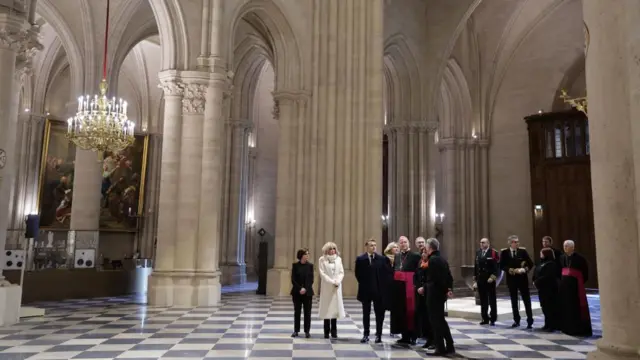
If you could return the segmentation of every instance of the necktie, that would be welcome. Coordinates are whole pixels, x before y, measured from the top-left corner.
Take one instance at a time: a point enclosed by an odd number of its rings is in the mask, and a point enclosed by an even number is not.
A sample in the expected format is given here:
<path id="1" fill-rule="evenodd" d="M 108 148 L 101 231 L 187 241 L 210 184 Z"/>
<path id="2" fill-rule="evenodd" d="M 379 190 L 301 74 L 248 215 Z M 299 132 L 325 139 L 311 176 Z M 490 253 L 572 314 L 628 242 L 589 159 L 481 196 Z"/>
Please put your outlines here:
<path id="1" fill-rule="evenodd" d="M 483 250 L 482 253 L 482 257 L 485 257 L 486 253 L 486 250 Z"/>
<path id="2" fill-rule="evenodd" d="M 369 261 L 371 265 L 373 259 L 373 255 L 369 255 Z"/>
<path id="3" fill-rule="evenodd" d="M 514 250 L 512 250 L 512 257 L 515 258 L 516 258 L 516 251 Z"/>

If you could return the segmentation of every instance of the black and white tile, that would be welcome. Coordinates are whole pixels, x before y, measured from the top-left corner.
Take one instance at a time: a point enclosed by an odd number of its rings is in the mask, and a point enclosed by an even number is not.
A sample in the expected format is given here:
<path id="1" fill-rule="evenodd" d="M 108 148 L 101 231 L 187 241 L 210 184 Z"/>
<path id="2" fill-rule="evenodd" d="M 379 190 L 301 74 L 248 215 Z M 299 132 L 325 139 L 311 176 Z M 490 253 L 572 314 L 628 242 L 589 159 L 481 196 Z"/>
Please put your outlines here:
<path id="1" fill-rule="evenodd" d="M 360 344 L 362 315 L 359 303 L 354 299 L 345 299 L 345 307 L 350 316 L 338 322 L 338 340 L 330 341 L 322 338 L 322 321 L 314 317 L 312 324 L 312 339 L 290 338 L 292 327 L 292 306 L 290 298 L 272 298 L 246 293 L 223 294 L 221 306 L 209 308 L 169 308 L 151 307 L 132 297 L 66 301 L 37 304 L 48 309 L 44 317 L 28 319 L 11 327 L 0 328 L 0 360 L 9 359 L 216 359 L 412 359 L 428 357 L 419 347 L 409 348 L 393 345 L 396 339 L 386 335 L 383 344 Z M 510 322 L 506 319 L 495 327 L 482 327 L 468 320 L 449 318 L 459 358 L 488 359 L 585 359 L 588 352 L 594 349 L 594 339 L 578 339 L 558 333 L 552 334 L 508 328 Z M 595 308 L 594 327 L 599 329 L 599 311 Z"/>

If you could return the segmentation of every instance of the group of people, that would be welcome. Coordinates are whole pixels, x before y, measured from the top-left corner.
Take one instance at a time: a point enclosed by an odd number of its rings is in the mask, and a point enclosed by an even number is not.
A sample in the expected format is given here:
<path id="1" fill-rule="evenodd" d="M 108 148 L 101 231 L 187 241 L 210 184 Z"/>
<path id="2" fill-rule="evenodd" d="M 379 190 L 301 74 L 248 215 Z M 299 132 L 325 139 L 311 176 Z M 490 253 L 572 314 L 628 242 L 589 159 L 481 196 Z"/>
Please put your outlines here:
<path id="1" fill-rule="evenodd" d="M 501 271 L 505 274 L 511 302 L 513 317 L 513 328 L 520 326 L 521 318 L 519 308 L 518 292 L 523 301 L 527 318 L 527 329 L 532 329 L 534 323 L 531 301 L 528 273 L 533 270 L 533 282 L 537 290 L 545 321 L 541 331 L 561 331 L 566 334 L 574 336 L 592 336 L 592 328 L 589 309 L 586 295 L 585 284 L 588 280 L 588 266 L 585 258 L 576 252 L 574 240 L 566 240 L 563 245 L 564 252 L 553 247 L 553 239 L 548 236 L 543 237 L 539 263 L 535 264 L 524 247 L 520 247 L 518 237 L 514 235 L 508 238 L 509 247 L 498 252 L 490 246 L 489 239 L 483 238 L 480 242 L 480 249 L 476 252 L 474 286 L 478 290 L 481 306 L 482 325 L 494 325 L 497 318 L 496 288 Z"/>
<path id="2" fill-rule="evenodd" d="M 411 251 L 408 237 L 401 236 L 397 243 L 390 243 L 382 255 L 377 253 L 377 242 L 372 238 L 365 243 L 366 251 L 355 260 L 355 276 L 358 283 L 357 299 L 362 303 L 364 333 L 361 342 L 366 343 L 370 341 L 370 318 L 372 307 L 375 315 L 375 343 L 381 343 L 382 330 L 386 310 L 391 312 L 391 334 L 401 334 L 398 344 L 415 345 L 417 338 L 421 337 L 427 340 L 423 347 L 432 351 L 430 355 L 441 356 L 455 352 L 451 333 L 445 317 L 445 301 L 452 296 L 453 280 L 447 261 L 440 255 L 440 245 L 437 239 L 416 238 L 417 252 Z M 324 338 L 337 338 L 337 319 L 346 317 L 342 295 L 342 282 L 344 278 L 344 268 L 335 243 L 329 242 L 322 247 L 323 254 L 318 261 L 318 269 L 320 277 L 319 317 L 324 320 Z M 298 262 L 293 264 L 291 274 L 292 289 L 291 293 L 294 305 L 294 331 L 291 337 L 298 337 L 300 333 L 300 317 L 304 314 L 304 335 L 309 339 L 314 275 L 314 267 L 309 261 L 309 249 L 300 249 L 297 253 Z"/>

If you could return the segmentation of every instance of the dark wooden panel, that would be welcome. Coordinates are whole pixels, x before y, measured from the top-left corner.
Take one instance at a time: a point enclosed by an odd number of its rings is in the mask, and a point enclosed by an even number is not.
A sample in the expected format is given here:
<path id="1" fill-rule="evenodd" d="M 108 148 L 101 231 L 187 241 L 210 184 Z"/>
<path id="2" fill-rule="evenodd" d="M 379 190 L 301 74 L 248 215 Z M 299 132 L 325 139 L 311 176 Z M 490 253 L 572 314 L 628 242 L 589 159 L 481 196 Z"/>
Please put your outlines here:
<path id="1" fill-rule="evenodd" d="M 531 192 L 533 205 L 532 214 L 534 218 L 535 256 L 539 257 L 542 236 L 548 235 L 552 237 L 557 247 L 561 247 L 564 240 L 571 239 L 575 241 L 577 250 L 589 261 L 590 279 L 586 286 L 597 289 L 596 256 L 594 230 L 587 119 L 581 112 L 569 111 L 534 115 L 525 119 L 528 125 L 531 174 Z"/>

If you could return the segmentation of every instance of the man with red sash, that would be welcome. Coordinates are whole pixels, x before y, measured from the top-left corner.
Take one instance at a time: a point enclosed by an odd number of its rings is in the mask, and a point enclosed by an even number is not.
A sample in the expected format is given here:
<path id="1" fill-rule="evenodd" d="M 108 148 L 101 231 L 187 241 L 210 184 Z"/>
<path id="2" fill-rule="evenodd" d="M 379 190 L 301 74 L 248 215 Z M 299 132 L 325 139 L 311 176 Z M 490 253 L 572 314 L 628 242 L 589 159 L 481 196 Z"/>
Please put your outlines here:
<path id="1" fill-rule="evenodd" d="M 588 280 L 588 265 L 585 258 L 575 252 L 575 243 L 571 240 L 566 240 L 563 245 L 565 253 L 561 256 L 562 276 L 559 291 L 559 295 L 562 318 L 560 322 L 561 331 L 567 335 L 588 337 L 592 336 L 592 327 L 587 299 L 586 295 L 585 284 Z"/>
<path id="2" fill-rule="evenodd" d="M 411 251 L 409 245 L 409 241 L 407 237 L 401 236 L 398 241 L 399 253 L 395 255 L 394 268 L 394 279 L 392 287 L 391 304 L 391 333 L 396 334 L 400 333 L 402 336 L 398 343 L 414 345 L 416 340 L 415 317 L 415 309 L 416 291 L 413 280 L 414 274 L 418 267 L 421 260 L 420 254 Z"/>

